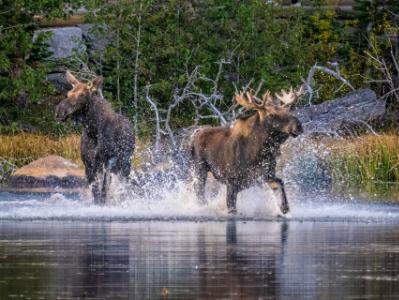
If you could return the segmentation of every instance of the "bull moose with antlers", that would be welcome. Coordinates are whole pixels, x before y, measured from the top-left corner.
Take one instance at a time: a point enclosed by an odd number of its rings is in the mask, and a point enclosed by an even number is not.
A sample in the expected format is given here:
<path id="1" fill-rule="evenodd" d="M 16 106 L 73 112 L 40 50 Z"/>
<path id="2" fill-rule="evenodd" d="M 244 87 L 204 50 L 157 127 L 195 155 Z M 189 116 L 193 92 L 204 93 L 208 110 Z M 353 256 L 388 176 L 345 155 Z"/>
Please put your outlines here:
<path id="1" fill-rule="evenodd" d="M 194 163 L 194 168 L 196 180 L 195 185 L 197 196 L 201 202 L 205 203 L 204 194 L 208 171 L 212 173 L 216 179 L 227 185 L 227 203 L 228 213 L 236 214 L 236 201 L 238 193 L 254 184 L 260 178 L 264 184 L 269 184 L 273 190 L 279 190 L 281 198 L 281 210 L 284 215 L 289 211 L 289 207 L 282 180 L 275 176 L 276 158 L 279 154 L 279 148 L 290 136 L 295 137 L 301 134 L 303 130 L 301 123 L 297 118 L 290 114 L 290 109 L 303 91 L 302 86 L 297 90 L 283 91 L 273 97 L 268 90 L 260 100 L 250 91 L 245 94 L 241 92 L 235 96 L 236 102 L 245 108 L 256 110 L 255 114 L 237 120 L 232 127 L 211 127 L 199 129 L 194 133 L 191 145 L 191 150 Z"/>
<path id="2" fill-rule="evenodd" d="M 81 82 L 67 70 L 66 75 L 67 80 L 72 86 L 72 90 L 69 91 L 66 98 L 57 105 L 55 113 L 55 118 L 60 121 L 64 121 L 70 118 L 83 125 L 83 129 L 81 139 L 81 157 L 85 166 L 86 176 L 89 184 L 94 183 L 92 189 L 95 203 L 100 204 L 104 204 L 106 200 L 110 182 L 110 173 L 116 174 L 126 178 L 129 176 L 131 167 L 131 158 L 134 150 L 135 138 L 130 121 L 123 116 L 114 112 L 110 103 L 102 97 L 101 93 L 102 77 L 97 77 L 93 80 L 86 83 Z"/>

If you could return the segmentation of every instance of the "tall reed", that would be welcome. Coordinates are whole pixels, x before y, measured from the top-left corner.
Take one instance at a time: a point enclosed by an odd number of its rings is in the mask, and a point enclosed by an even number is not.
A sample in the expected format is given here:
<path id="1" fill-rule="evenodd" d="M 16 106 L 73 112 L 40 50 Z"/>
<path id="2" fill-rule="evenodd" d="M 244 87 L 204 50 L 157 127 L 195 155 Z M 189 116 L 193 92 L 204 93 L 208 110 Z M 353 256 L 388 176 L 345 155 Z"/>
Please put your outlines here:
<path id="1" fill-rule="evenodd" d="M 15 135 L 0 135 L 0 158 L 4 159 L 14 164 L 19 167 L 39 158 L 49 155 L 58 155 L 82 165 L 80 158 L 80 135 L 72 135 L 61 137 L 55 137 L 37 134 L 20 133 Z"/>
<path id="2" fill-rule="evenodd" d="M 80 156 L 80 135 L 75 134 L 66 136 L 57 137 L 39 134 L 18 133 L 14 135 L 0 135 L 0 160 L 3 159 L 19 167 L 27 164 L 39 158 L 49 155 L 57 155 L 74 162 L 81 166 L 83 166 Z M 138 167 L 141 163 L 147 159 L 145 155 L 145 150 L 148 149 L 148 144 L 136 139 L 136 147 L 132 162 L 134 167 Z"/>
<path id="3" fill-rule="evenodd" d="M 385 135 L 367 135 L 347 140 L 343 140 L 332 147 L 333 151 L 332 160 L 332 165 L 334 173 L 334 178 L 340 182 L 358 183 L 357 184 L 374 181 L 387 183 L 390 182 L 399 182 L 399 135 L 387 134 Z"/>

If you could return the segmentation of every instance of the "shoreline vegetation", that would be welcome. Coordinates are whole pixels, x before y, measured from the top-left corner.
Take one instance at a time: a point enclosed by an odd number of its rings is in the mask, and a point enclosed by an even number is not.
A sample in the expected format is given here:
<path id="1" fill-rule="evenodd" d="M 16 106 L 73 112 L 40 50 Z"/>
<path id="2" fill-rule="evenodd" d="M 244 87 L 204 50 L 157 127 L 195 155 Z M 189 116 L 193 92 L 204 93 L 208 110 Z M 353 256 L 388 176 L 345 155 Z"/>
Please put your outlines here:
<path id="1" fill-rule="evenodd" d="M 18 168 L 28 164 L 37 159 L 50 155 L 57 155 L 69 160 L 83 167 L 83 163 L 80 156 L 80 134 L 72 134 L 61 136 L 56 136 L 32 133 L 17 133 L 15 134 L 4 135 L 0 134 L 0 161 L 4 160 Z M 138 167 L 141 161 L 144 160 L 146 143 L 140 140 L 136 142 L 136 149 L 139 154 L 133 156 L 133 166 Z"/>
<path id="2" fill-rule="evenodd" d="M 349 191 L 353 191 L 357 193 L 362 193 L 372 198 L 383 196 L 390 199 L 394 199 L 396 195 L 399 196 L 399 135 L 392 133 L 374 135 L 365 135 L 354 138 L 340 140 L 331 144 L 331 165 L 333 173 L 334 189 L 338 191 L 342 187 Z"/>
<path id="3" fill-rule="evenodd" d="M 54 120 L 54 108 L 66 91 L 63 81 L 65 69 L 69 69 L 82 80 L 89 80 L 95 74 L 104 77 L 103 96 L 112 103 L 114 109 L 132 120 L 139 140 L 134 161 L 135 168 L 147 160 L 149 145 L 168 139 L 171 145 L 176 145 L 175 141 L 180 131 L 191 126 L 224 124 L 235 115 L 233 96 L 239 90 L 251 87 L 260 91 L 269 90 L 273 93 L 305 83 L 306 92 L 298 106 L 318 104 L 345 95 L 352 90 L 368 87 L 386 102 L 386 118 L 374 129 L 387 132 L 377 136 L 367 135 L 351 139 L 332 140 L 330 162 L 336 186 L 343 183 L 353 186 L 374 186 L 378 183 L 399 182 L 398 148 L 399 144 L 399 74 L 397 37 L 399 30 L 398 1 L 375 1 L 353 0 L 352 18 L 341 19 L 328 0 L 311 0 L 312 13 L 301 7 L 285 7 L 278 5 L 279 1 L 180 0 L 176 1 L 145 0 L 129 1 L 68 1 L 68 10 L 62 1 L 20 1 L 0 2 L 0 128 L 0 166 L 21 167 L 40 157 L 53 154 L 69 159 L 81 165 L 77 129 L 71 122 L 59 123 Z M 59 41 L 56 37 L 58 33 L 68 42 L 63 28 L 42 29 L 40 23 L 60 18 L 67 20 L 84 5 L 87 12 L 84 25 L 71 27 L 78 39 L 68 39 L 69 53 L 56 50 Z M 43 16 L 39 23 L 37 15 Z"/>

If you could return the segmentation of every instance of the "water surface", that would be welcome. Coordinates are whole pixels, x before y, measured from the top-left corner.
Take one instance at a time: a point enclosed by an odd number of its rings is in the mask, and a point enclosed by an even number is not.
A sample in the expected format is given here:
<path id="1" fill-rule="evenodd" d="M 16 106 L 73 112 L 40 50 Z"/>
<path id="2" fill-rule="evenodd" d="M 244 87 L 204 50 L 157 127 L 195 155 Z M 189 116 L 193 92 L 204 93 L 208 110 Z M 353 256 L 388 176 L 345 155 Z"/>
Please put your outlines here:
<path id="1" fill-rule="evenodd" d="M 223 195 L 216 195 L 207 207 L 198 206 L 189 193 L 172 194 L 162 198 L 116 201 L 104 207 L 95 206 L 81 195 L 33 194 L 0 193 L 0 299 L 301 299 L 399 299 L 399 205 L 362 202 L 355 199 L 336 199 L 331 196 L 305 197 L 290 197 L 291 213 L 285 218 L 279 217 L 276 199 L 255 189 L 239 197 L 238 209 L 240 213 L 234 220 L 229 218 L 225 209 Z"/>
<path id="2" fill-rule="evenodd" d="M 397 299 L 399 295 L 399 233 L 397 224 L 345 222 L 276 221 L 176 222 L 150 221 L 131 222 L 0 221 L 0 299 L 66 299 L 75 298 L 110 299 L 163 299 L 167 293 L 170 299 L 366 299 Z"/>

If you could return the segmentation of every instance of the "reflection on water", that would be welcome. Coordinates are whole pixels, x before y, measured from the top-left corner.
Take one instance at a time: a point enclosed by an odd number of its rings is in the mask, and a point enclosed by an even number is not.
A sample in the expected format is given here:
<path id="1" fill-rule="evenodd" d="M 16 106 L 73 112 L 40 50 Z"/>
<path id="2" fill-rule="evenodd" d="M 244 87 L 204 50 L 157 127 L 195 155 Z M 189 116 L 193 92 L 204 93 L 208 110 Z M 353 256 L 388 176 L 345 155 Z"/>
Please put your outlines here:
<path id="1" fill-rule="evenodd" d="M 71 298 L 128 299 L 294 299 L 399 298 L 399 224 L 376 222 L 310 222 L 292 221 L 288 222 L 266 221 L 189 222 L 165 222 L 157 221 L 123 222 L 37 221 L 0 221 L 0 299 L 14 298 L 21 299 L 66 299 Z"/>

